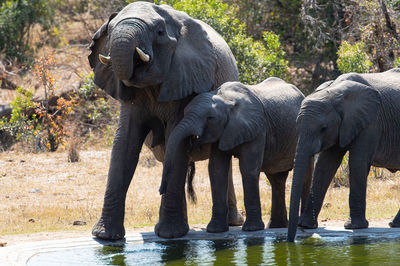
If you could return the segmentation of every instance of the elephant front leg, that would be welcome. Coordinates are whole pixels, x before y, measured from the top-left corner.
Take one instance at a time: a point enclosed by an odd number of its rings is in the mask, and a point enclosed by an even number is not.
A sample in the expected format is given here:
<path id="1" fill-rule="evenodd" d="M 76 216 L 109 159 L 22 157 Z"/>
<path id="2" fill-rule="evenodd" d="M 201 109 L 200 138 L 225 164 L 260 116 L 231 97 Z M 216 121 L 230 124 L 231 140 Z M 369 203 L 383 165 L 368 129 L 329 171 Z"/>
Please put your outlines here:
<path id="1" fill-rule="evenodd" d="M 94 226 L 92 232 L 93 236 L 103 239 L 110 240 L 122 239 L 125 235 L 124 222 L 125 204 L 126 194 L 137 165 L 140 152 L 148 130 L 139 123 L 140 120 L 135 117 L 136 113 L 131 106 L 124 104 L 121 107 L 120 123 L 114 139 L 109 170 L 103 207 L 100 219 Z"/>
<path id="2" fill-rule="evenodd" d="M 186 175 L 189 158 L 187 151 L 188 141 L 185 140 L 175 148 L 177 149 L 176 153 L 180 156 L 176 156 L 176 158 L 166 188 L 166 193 L 162 196 L 159 214 L 159 220 L 154 230 L 157 235 L 164 238 L 175 238 L 183 236 L 189 231 L 189 226 L 187 220 L 186 203 L 184 187 L 186 179 Z"/>
<path id="3" fill-rule="evenodd" d="M 272 175 L 273 174 L 266 175 L 271 185 L 272 189 L 272 200 L 271 213 L 270 220 L 268 224 L 268 228 L 285 228 L 288 224 L 286 207 L 285 198 L 285 186 L 287 177 L 289 172 L 282 172 Z"/>
<path id="4" fill-rule="evenodd" d="M 244 219 L 242 215 L 238 212 L 235 191 L 233 183 L 232 167 L 232 163 L 231 161 L 230 165 L 228 177 L 228 222 L 230 226 L 239 226 L 243 225 Z"/>
<path id="5" fill-rule="evenodd" d="M 224 232 L 229 230 L 228 219 L 227 197 L 228 185 L 228 176 L 230 171 L 231 165 L 231 155 L 225 153 L 219 150 L 216 144 L 213 144 L 208 167 L 211 186 L 213 206 L 212 207 L 212 216 L 211 220 L 207 226 L 207 231 L 213 233 Z"/>
<path id="6" fill-rule="evenodd" d="M 367 179 L 370 169 L 373 156 L 377 146 L 379 138 L 376 138 L 376 133 L 377 129 L 371 125 L 371 127 L 361 133 L 352 144 L 349 153 L 349 174 L 350 192 L 349 197 L 350 219 L 343 225 L 347 229 L 355 229 L 368 228 L 369 224 L 365 216 L 366 208 Z"/>
<path id="7" fill-rule="evenodd" d="M 356 158 L 350 154 L 349 159 L 349 174 L 350 192 L 349 196 L 350 218 L 343 226 L 347 229 L 355 229 L 368 228 L 369 224 L 365 216 L 366 206 L 367 177 L 370 169 L 370 165 L 366 159 L 362 158 Z"/>
<path id="8" fill-rule="evenodd" d="M 264 152 L 264 136 L 259 136 L 259 139 L 247 144 L 243 144 L 240 152 L 239 163 L 240 170 L 242 177 L 244 197 L 244 202 L 246 213 L 246 220 L 242 227 L 242 231 L 250 231 L 263 230 L 265 226 L 261 216 L 261 209 L 259 189 L 259 178 Z"/>
<path id="9" fill-rule="evenodd" d="M 331 148 L 331 149 L 321 152 L 316 163 L 314 174 L 312 181 L 312 187 L 309 195 L 307 201 L 306 206 L 303 212 L 300 217 L 299 222 L 299 226 L 308 229 L 318 228 L 318 216 L 322 206 L 325 195 L 330 184 L 337 170 L 341 163 L 343 157 L 345 153 L 345 150 L 342 150 L 336 147 Z"/>

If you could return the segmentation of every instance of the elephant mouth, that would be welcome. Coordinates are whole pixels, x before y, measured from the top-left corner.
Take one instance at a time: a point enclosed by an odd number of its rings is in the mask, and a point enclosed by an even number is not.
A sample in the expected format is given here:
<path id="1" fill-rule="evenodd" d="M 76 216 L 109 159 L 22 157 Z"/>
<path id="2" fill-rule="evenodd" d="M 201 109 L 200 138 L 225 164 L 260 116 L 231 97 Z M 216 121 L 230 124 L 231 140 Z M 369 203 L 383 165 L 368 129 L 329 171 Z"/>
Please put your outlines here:
<path id="1" fill-rule="evenodd" d="M 151 71 L 148 70 L 151 68 L 152 62 L 152 58 L 150 57 L 148 62 L 143 62 L 140 57 L 138 53 L 139 52 L 135 52 L 133 59 L 133 69 L 131 77 L 127 80 L 122 80 L 123 83 L 128 87 L 133 87 L 142 88 L 147 87 L 148 84 L 145 84 L 139 81 L 143 80 L 147 76 L 145 75 L 150 75 Z"/>
<path id="2" fill-rule="evenodd" d="M 201 142 L 200 136 L 195 135 L 191 135 L 193 136 L 190 136 L 190 145 L 192 149 L 196 149 L 200 148 L 201 144 L 202 146 L 202 140 Z"/>

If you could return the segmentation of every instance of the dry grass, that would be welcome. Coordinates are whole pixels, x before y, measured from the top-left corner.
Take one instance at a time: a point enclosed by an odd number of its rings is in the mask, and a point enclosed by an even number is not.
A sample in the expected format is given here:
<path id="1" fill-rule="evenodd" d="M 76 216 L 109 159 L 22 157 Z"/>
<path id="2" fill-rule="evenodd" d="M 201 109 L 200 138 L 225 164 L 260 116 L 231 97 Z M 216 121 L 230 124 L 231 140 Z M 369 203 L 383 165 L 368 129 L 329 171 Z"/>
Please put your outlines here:
<path id="1" fill-rule="evenodd" d="M 14 152 L 8 152 L 0 153 L 0 214 L 0 234 L 29 233 L 43 231 L 70 230 L 90 230 L 100 214 L 103 198 L 110 156 L 110 150 L 88 150 L 80 152 L 81 161 L 76 163 L 68 163 L 67 150 L 51 153 L 29 154 Z M 154 159 L 151 153 L 146 148 L 141 155 L 140 161 L 130 187 L 126 203 L 126 219 L 125 224 L 127 228 L 147 226 L 152 226 L 157 222 L 160 202 L 158 190 L 162 169 L 162 165 Z M 400 178 L 389 178 L 385 180 L 370 178 L 368 189 L 367 210 L 367 218 L 372 219 L 387 219 L 395 215 L 399 207 L 397 203 L 400 197 Z M 207 162 L 201 162 L 196 164 L 197 168 L 194 184 L 198 197 L 198 202 L 196 206 L 189 204 L 188 211 L 190 224 L 204 224 L 208 222 L 210 217 L 211 201 L 210 190 L 207 172 Z M 348 188 L 329 188 L 320 220 L 346 220 L 348 215 Z M 271 188 L 262 174 L 261 179 L 262 209 L 265 223 L 269 220 Z M 236 160 L 234 166 L 234 181 L 237 193 L 239 209 L 243 209 L 243 196 L 240 176 Z M 75 220 L 85 221 L 88 225 L 78 226 L 72 225 Z M 290 179 L 287 185 L 287 204 L 289 201 Z M 384 173 L 388 176 L 393 177 L 388 171 Z"/>

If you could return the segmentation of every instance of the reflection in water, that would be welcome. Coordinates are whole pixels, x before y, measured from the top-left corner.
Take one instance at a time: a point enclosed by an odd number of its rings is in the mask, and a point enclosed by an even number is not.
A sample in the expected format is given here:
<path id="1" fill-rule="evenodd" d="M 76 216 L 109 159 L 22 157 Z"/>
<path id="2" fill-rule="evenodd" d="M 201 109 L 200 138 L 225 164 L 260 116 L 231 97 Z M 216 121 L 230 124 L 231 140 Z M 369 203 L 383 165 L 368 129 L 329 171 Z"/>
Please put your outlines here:
<path id="1" fill-rule="evenodd" d="M 142 265 L 251 265 L 308 265 L 312 264 L 335 265 L 375 265 L 379 264 L 392 265 L 400 265 L 400 242 L 398 237 L 382 238 L 376 237 L 319 237 L 300 239 L 295 243 L 288 243 L 279 239 L 267 238 L 254 238 L 227 240 L 203 240 L 150 242 L 142 244 L 127 244 L 122 247 L 78 248 L 38 254 L 28 261 L 28 265 Z"/>

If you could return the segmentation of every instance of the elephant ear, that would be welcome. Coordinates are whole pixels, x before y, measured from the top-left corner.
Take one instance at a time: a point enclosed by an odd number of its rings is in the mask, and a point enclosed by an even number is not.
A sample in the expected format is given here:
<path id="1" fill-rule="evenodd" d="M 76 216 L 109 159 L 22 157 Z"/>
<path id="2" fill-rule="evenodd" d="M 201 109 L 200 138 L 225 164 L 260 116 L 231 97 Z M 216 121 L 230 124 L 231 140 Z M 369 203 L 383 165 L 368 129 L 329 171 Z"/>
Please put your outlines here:
<path id="1" fill-rule="evenodd" d="M 353 139 L 376 118 L 378 110 L 381 104 L 381 98 L 380 94 L 376 89 L 358 82 L 348 80 L 338 83 L 330 92 L 334 92 L 334 106 L 338 111 L 342 118 L 342 120 L 339 131 L 339 141 L 340 147 L 345 147 L 350 144 Z"/>
<path id="2" fill-rule="evenodd" d="M 228 90 L 222 92 L 222 97 L 226 100 L 231 100 L 233 103 L 228 116 L 228 121 L 220 138 L 219 145 L 219 149 L 223 151 L 230 150 L 241 144 L 252 140 L 265 130 L 266 122 L 265 114 L 263 105 L 257 96 L 256 96 L 246 88 L 242 88 L 239 90 L 232 91 Z"/>
<path id="3" fill-rule="evenodd" d="M 113 72 L 110 65 L 105 65 L 100 62 L 99 58 L 99 54 L 108 55 L 109 53 L 108 40 L 108 25 L 111 20 L 118 14 L 113 12 L 109 18 L 108 22 L 104 23 L 100 28 L 94 35 L 91 43 L 89 47 L 91 51 L 88 58 L 90 65 L 94 72 L 94 83 L 99 87 L 104 90 L 110 95 L 114 98 L 119 99 L 118 90 L 119 86 L 118 81 Z"/>
<path id="4" fill-rule="evenodd" d="M 160 102 L 171 101 L 181 99 L 194 93 L 198 93 L 207 92 L 213 89 L 215 84 L 213 84 L 215 69 L 216 71 L 216 57 L 213 46 L 202 22 L 190 18 L 186 18 L 181 29 L 176 48 L 171 63 L 170 68 L 165 79 L 161 85 L 159 99 Z"/>

